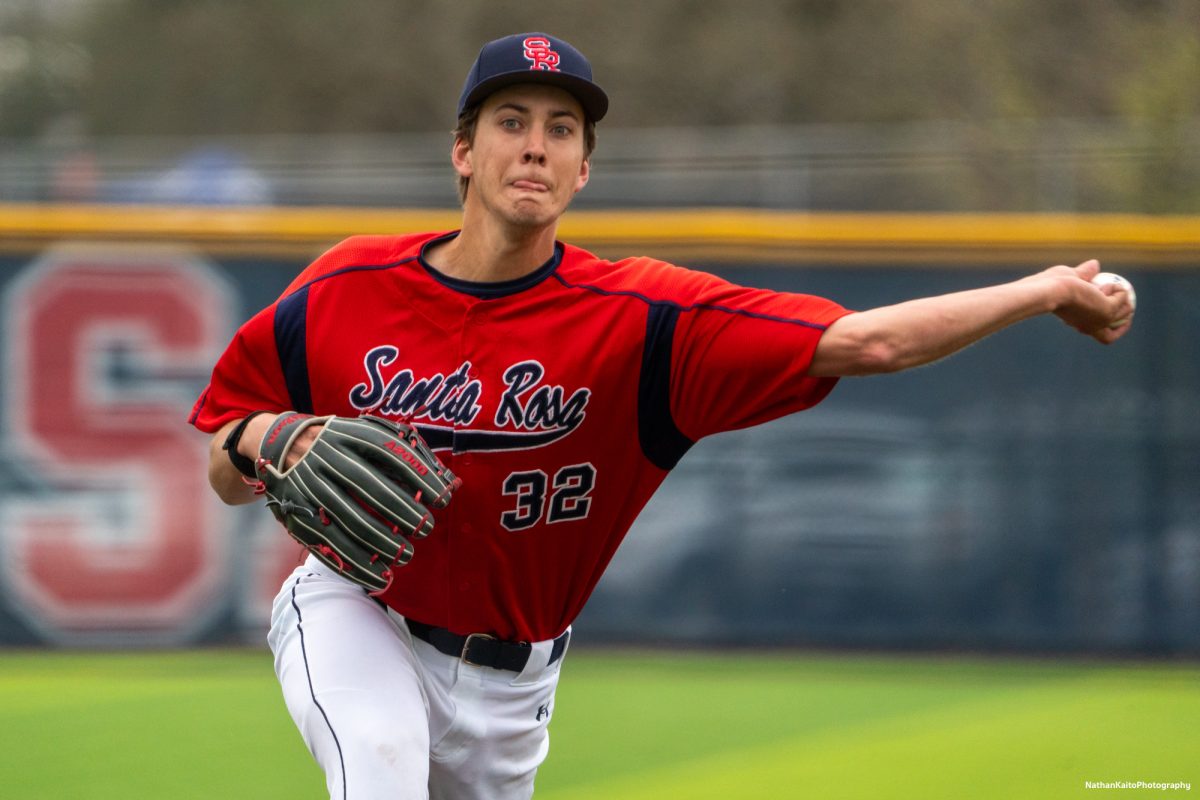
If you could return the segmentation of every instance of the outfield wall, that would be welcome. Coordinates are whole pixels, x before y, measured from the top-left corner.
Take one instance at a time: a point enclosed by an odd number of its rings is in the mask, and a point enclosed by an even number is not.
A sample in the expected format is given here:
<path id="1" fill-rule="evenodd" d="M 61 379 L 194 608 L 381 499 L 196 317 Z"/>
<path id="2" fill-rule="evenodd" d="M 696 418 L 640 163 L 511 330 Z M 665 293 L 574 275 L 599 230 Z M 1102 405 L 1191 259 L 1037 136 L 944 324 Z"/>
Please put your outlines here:
<path id="1" fill-rule="evenodd" d="M 1103 348 L 1044 318 L 1008 330 L 935 367 L 893 376 L 845 380 L 820 408 L 769 425 L 704 441 L 685 458 L 634 529 L 577 626 L 585 641 L 615 641 L 1200 653 L 1200 246 L 1200 218 L 1113 216 L 833 215 L 720 210 L 571 213 L 560 236 L 605 256 L 645 253 L 712 270 L 740 283 L 821 294 L 858 309 L 1020 277 L 1042 266 L 1096 257 L 1137 284 L 1140 314 L 1136 330 L 1113 348 Z M 0 402 L 5 458 L 0 461 L 0 644 L 122 645 L 262 640 L 270 598 L 299 553 L 262 508 L 226 508 L 212 497 L 205 478 L 206 438 L 185 425 L 186 414 L 236 325 L 271 300 L 309 259 L 346 234 L 454 228 L 454 212 L 323 209 L 201 209 L 94 206 L 0 206 L 0 286 L 4 379 Z"/>

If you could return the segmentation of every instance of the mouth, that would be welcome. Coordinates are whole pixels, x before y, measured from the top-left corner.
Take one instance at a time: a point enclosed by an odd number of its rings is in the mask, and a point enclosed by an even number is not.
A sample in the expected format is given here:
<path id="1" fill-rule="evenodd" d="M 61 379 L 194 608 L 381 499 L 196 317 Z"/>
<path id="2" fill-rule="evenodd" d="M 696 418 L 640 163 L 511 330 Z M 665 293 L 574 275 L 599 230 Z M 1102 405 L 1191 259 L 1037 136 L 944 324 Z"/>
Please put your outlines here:
<path id="1" fill-rule="evenodd" d="M 528 179 L 520 179 L 510 182 L 513 187 L 520 190 L 538 192 L 549 192 L 549 186 L 539 181 Z"/>

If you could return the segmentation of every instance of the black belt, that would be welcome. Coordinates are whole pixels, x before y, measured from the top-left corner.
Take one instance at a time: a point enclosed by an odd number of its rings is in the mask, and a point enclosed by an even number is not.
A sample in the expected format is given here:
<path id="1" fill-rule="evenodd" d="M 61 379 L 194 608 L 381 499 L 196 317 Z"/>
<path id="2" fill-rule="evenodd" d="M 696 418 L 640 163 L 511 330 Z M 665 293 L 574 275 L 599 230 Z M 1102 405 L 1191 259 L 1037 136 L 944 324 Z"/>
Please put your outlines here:
<path id="1" fill-rule="evenodd" d="M 430 644 L 443 654 L 462 659 L 467 664 L 517 672 L 523 671 L 532 652 L 532 647 L 529 643 L 503 641 L 487 634 L 458 635 L 449 630 L 406 618 L 405 622 L 414 636 Z M 568 630 L 554 640 L 548 665 L 561 658 L 567 647 L 570 634 Z"/>

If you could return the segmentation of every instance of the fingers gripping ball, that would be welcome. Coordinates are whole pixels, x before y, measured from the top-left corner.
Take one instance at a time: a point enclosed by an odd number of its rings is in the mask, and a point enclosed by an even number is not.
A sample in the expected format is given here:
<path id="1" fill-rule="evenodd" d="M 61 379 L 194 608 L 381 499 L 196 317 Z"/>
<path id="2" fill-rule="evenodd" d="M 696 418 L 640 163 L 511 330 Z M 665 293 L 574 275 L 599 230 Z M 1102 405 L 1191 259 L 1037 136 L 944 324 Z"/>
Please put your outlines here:
<path id="1" fill-rule="evenodd" d="M 1136 293 L 1132 284 L 1125 278 L 1115 273 L 1101 272 L 1094 277 L 1091 282 L 1095 285 L 1100 286 L 1108 284 L 1114 284 L 1127 293 L 1131 310 L 1136 310 Z M 1109 328 L 1117 328 L 1125 324 L 1130 320 L 1127 317 L 1111 324 Z"/>
<path id="2" fill-rule="evenodd" d="M 412 426 L 369 415 L 357 417 L 317 417 L 287 411 L 264 436 L 256 469 L 267 495 L 267 505 L 292 536 L 332 568 L 375 593 L 387 588 L 398 567 L 408 563 L 415 551 L 410 540 L 425 538 L 434 528 L 430 508 L 443 508 L 461 483 L 435 456 Z M 288 455 L 305 431 L 315 426 L 321 427 L 314 441 L 292 466 L 287 466 Z"/>

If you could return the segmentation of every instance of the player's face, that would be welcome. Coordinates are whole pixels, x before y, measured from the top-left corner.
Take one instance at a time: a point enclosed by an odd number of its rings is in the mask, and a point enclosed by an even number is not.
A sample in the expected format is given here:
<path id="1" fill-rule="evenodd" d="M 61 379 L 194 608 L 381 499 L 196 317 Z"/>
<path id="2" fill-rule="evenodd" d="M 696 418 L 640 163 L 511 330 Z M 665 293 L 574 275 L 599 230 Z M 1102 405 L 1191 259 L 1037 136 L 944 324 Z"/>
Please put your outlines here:
<path id="1" fill-rule="evenodd" d="M 534 227 L 553 223 L 564 211 L 572 198 L 588 182 L 589 164 L 584 159 L 584 112 L 571 94 L 555 87 L 530 84 L 505 88 L 489 96 L 481 106 L 473 143 L 458 140 L 454 145 L 453 159 L 456 170 L 471 179 L 466 201 L 510 224 Z"/>

